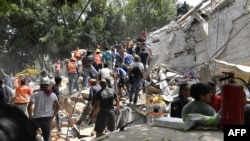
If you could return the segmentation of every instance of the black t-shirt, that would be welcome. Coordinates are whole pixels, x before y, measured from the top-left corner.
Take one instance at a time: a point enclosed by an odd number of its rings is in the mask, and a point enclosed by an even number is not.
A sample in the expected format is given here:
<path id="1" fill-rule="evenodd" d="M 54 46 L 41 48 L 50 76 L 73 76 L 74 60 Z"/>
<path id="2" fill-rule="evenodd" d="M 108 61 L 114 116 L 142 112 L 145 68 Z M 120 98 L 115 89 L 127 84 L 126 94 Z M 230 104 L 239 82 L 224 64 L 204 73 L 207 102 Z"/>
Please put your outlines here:
<path id="1" fill-rule="evenodd" d="M 86 68 L 87 68 L 91 67 L 93 60 L 93 56 L 89 55 L 91 56 L 87 56 L 83 57 L 82 61 L 82 65 Z"/>
<path id="2" fill-rule="evenodd" d="M 171 104 L 171 109 L 170 116 L 173 117 L 177 117 L 181 118 L 181 113 L 183 108 L 188 102 L 188 100 L 180 96 L 177 97 L 176 96 Z"/>
<path id="3" fill-rule="evenodd" d="M 144 51 L 143 51 L 139 53 L 140 59 L 141 57 L 141 62 L 143 63 L 147 63 L 148 56 L 149 56 L 148 52 Z"/>
<path id="4" fill-rule="evenodd" d="M 96 99 L 96 95 L 101 89 L 100 85 L 98 84 L 95 85 L 90 88 L 90 89 L 88 101 L 91 102 L 92 102 L 92 106 L 95 105 Z"/>
<path id="5" fill-rule="evenodd" d="M 100 111 L 102 111 L 114 109 L 114 107 L 113 102 L 116 97 L 117 97 L 117 93 L 112 89 L 107 87 L 108 88 L 103 89 L 98 92 L 96 96 L 96 100 L 100 102 Z"/>
<path id="6" fill-rule="evenodd" d="M 52 88 L 53 94 L 54 92 L 57 96 L 58 99 L 59 97 L 59 87 L 57 85 L 53 85 Z"/>
<path id="7" fill-rule="evenodd" d="M 136 46 L 135 48 L 135 52 L 138 56 L 141 51 L 141 47 L 140 46 Z"/>

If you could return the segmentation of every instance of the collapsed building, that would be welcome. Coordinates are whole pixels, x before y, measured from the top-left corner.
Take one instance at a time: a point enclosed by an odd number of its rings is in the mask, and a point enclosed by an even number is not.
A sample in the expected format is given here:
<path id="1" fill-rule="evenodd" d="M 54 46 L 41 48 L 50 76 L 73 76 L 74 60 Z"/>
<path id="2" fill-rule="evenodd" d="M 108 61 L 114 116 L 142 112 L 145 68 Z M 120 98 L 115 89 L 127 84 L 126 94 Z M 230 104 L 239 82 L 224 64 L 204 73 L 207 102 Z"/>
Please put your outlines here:
<path id="1" fill-rule="evenodd" d="M 250 27 L 249 20 L 249 11 L 250 9 L 249 0 L 236 1 L 234 0 L 211 0 L 213 1 L 204 0 L 193 8 L 179 19 L 177 21 L 173 21 L 169 24 L 154 32 L 150 35 L 148 43 L 150 42 L 154 55 L 159 57 L 155 63 L 156 64 L 167 64 L 177 71 L 183 74 L 189 71 L 202 81 L 206 81 L 210 80 L 215 76 L 217 76 L 221 69 L 226 69 L 241 73 L 248 73 L 247 69 L 243 70 L 238 68 L 233 68 L 232 65 L 228 65 L 227 63 L 242 65 L 241 68 L 246 68 L 248 67 L 243 65 L 249 65 L 250 56 L 248 54 L 249 47 L 248 46 L 249 42 L 248 38 L 249 34 L 248 29 Z"/>

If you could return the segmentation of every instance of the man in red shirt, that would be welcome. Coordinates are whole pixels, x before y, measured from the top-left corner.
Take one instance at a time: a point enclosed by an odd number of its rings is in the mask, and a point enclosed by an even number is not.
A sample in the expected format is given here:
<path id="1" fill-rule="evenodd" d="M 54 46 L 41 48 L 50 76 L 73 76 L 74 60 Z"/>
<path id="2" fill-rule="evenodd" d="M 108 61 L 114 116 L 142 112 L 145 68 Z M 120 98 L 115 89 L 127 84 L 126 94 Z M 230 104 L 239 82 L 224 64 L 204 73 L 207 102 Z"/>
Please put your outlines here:
<path id="1" fill-rule="evenodd" d="M 217 113 L 220 109 L 221 107 L 221 97 L 220 96 L 216 94 L 216 84 L 213 82 L 208 82 L 208 84 L 209 84 L 211 88 L 210 93 L 211 91 L 211 103 L 210 101 L 209 105 L 214 108 Z"/>

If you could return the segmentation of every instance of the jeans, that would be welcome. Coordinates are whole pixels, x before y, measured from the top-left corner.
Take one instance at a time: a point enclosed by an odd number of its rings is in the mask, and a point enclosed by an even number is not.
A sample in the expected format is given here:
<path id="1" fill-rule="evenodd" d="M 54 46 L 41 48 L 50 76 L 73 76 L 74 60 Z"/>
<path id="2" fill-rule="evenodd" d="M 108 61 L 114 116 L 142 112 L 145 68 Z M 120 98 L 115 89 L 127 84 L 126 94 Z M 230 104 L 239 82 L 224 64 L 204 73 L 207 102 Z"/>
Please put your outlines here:
<path id="1" fill-rule="evenodd" d="M 60 120 L 58 113 L 56 116 L 56 125 L 59 132 L 61 131 Z"/>
<path id="2" fill-rule="evenodd" d="M 83 87 L 87 87 L 88 85 L 89 73 L 92 73 L 94 77 L 96 77 L 98 73 L 95 68 L 91 65 L 91 67 L 89 68 L 84 68 L 84 76 L 83 83 Z"/>
<path id="3" fill-rule="evenodd" d="M 69 85 L 68 83 L 69 87 L 68 90 L 69 88 L 69 95 L 73 94 L 72 93 L 73 88 L 76 87 L 77 91 L 79 91 L 79 87 L 77 81 L 77 77 L 78 79 L 77 73 L 68 73 L 68 77 Z"/>
<path id="4" fill-rule="evenodd" d="M 131 83 L 131 88 L 129 97 L 129 101 L 132 102 L 132 99 L 134 103 L 137 103 L 139 93 L 141 86 L 141 79 L 134 79 L 132 85 Z M 133 93 L 134 95 L 134 100 L 133 97 Z"/>
<path id="5" fill-rule="evenodd" d="M 41 128 L 42 132 L 42 135 L 44 139 L 44 141 L 50 141 L 50 132 L 51 126 L 50 128 L 51 117 L 40 117 L 42 118 L 37 118 L 33 119 L 34 123 L 36 127 L 36 131 L 38 128 Z"/>
<path id="6" fill-rule="evenodd" d="M 23 113 L 27 116 L 28 115 L 27 110 L 27 108 L 28 104 L 26 103 L 16 103 L 15 106 L 22 111 L 23 111 Z"/>

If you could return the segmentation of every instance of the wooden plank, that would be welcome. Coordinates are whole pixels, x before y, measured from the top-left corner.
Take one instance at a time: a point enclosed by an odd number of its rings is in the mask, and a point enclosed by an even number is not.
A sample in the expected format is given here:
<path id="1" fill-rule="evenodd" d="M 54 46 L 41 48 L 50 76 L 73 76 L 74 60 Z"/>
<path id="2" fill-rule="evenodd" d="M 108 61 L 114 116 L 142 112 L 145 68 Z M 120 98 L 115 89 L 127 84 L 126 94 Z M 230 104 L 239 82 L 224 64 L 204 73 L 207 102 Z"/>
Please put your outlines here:
<path id="1" fill-rule="evenodd" d="M 145 116 L 146 116 L 146 112 L 140 109 L 137 105 L 131 104 L 130 103 L 127 105 L 137 112 Z"/>

